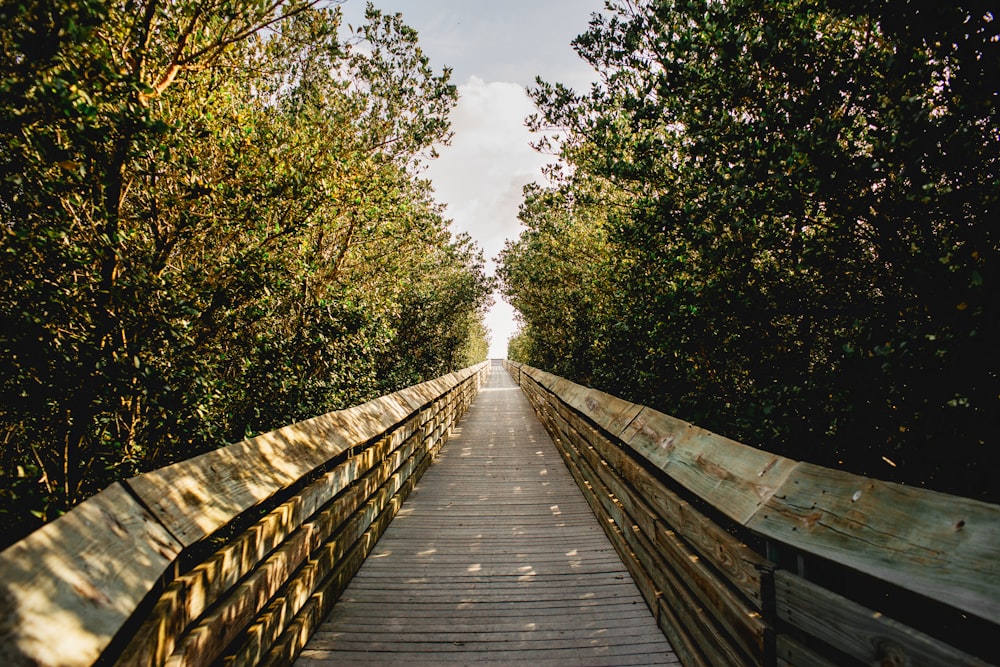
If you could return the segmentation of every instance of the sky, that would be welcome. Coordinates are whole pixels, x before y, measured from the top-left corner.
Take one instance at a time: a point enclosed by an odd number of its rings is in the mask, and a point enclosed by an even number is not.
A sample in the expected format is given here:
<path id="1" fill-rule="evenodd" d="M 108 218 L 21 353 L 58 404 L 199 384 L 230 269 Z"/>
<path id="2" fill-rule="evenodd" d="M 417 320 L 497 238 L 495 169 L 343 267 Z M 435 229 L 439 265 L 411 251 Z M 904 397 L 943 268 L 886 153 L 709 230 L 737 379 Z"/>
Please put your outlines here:
<path id="1" fill-rule="evenodd" d="M 535 111 L 526 90 L 534 85 L 536 76 L 585 91 L 594 79 L 593 70 L 577 56 L 569 43 L 587 28 L 592 13 L 602 11 L 604 0 L 375 0 L 373 4 L 385 12 L 401 12 L 405 22 L 419 33 L 419 43 L 436 71 L 452 67 L 452 81 L 458 86 L 459 100 L 451 116 L 453 136 L 450 146 L 439 147 L 440 158 L 431 162 L 425 174 L 433 183 L 437 200 L 445 205 L 455 231 L 469 233 L 482 248 L 490 271 L 506 240 L 516 238 L 522 228 L 516 217 L 524 184 L 544 180 L 540 169 L 552 158 L 538 154 L 529 146 L 533 138 L 523 121 Z M 496 294 L 496 304 L 485 320 L 491 332 L 490 358 L 506 358 L 507 341 L 516 329 L 514 310 Z M 362 24 L 366 0 L 346 0 L 342 5 L 345 22 L 355 26 Z"/>

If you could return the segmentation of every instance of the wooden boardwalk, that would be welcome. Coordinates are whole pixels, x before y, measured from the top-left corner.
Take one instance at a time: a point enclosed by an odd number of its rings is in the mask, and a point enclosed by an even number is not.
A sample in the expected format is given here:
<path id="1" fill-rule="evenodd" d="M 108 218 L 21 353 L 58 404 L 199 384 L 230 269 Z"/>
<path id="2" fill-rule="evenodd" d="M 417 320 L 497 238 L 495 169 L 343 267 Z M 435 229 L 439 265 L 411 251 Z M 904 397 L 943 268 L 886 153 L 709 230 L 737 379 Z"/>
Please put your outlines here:
<path id="1" fill-rule="evenodd" d="M 502 368 L 494 366 L 489 380 L 458 429 L 417 486 L 331 613 L 296 662 L 296 666 L 432 664 L 633 665 L 679 665 L 678 661 L 635 586 L 524 396 Z"/>

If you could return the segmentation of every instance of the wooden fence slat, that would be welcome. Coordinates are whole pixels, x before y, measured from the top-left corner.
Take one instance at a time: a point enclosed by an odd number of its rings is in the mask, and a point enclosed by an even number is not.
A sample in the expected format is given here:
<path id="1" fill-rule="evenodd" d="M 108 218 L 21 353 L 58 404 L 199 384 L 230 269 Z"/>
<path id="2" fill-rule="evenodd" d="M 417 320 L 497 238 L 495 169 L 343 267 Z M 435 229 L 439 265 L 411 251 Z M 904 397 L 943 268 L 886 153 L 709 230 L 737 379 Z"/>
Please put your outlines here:
<path id="1" fill-rule="evenodd" d="M 177 641 L 187 627 L 261 562 L 294 531 L 323 505 L 346 488 L 369 467 L 358 465 L 361 454 L 345 462 L 319 479 L 296 496 L 263 517 L 246 531 L 193 569 L 170 583 L 145 622 L 135 634 L 116 664 L 120 667 L 136 667 L 162 664 L 174 650 Z"/>
<path id="2" fill-rule="evenodd" d="M 287 625 L 283 633 L 269 643 L 269 649 L 263 665 L 289 665 L 305 646 L 309 638 L 346 588 L 348 584 L 406 499 L 416 483 L 431 463 L 431 456 L 426 455 L 416 465 L 416 469 L 401 480 L 388 502 L 377 502 L 372 507 L 383 507 L 377 517 L 367 523 L 367 527 L 363 535 L 351 542 L 352 546 L 345 555 L 334 559 L 337 564 L 330 575 L 325 578 L 307 602 Z M 226 667 L 241 664 L 242 660 L 226 663 Z"/>
<path id="3" fill-rule="evenodd" d="M 764 535 L 946 603 L 993 622 L 1000 622 L 1000 506 L 862 477 L 802 463 L 781 488 L 745 525 Z"/>
<path id="4" fill-rule="evenodd" d="M 701 606 L 709 608 L 716 619 L 739 642 L 746 653 L 762 659 L 768 629 L 757 609 L 752 608 L 749 600 L 738 596 L 721 581 L 716 573 L 706 567 L 704 560 L 662 523 L 642 498 L 619 477 L 589 442 L 574 431 L 568 438 L 575 443 L 578 452 L 625 511 L 628 518 L 640 527 L 653 552 L 658 554 L 673 572 L 667 574 L 676 586 L 683 585 L 690 589 Z M 658 561 L 653 567 L 661 568 Z M 729 536 L 727 541 L 736 541 Z"/>
<path id="5" fill-rule="evenodd" d="M 696 510 L 666 487 L 627 453 L 591 429 L 583 433 L 584 437 L 635 491 L 635 495 L 646 503 L 662 521 L 696 549 L 700 557 L 712 564 L 727 580 L 750 600 L 758 610 L 762 609 L 761 572 L 771 568 L 771 563 Z"/>
<path id="6" fill-rule="evenodd" d="M 309 562 L 287 585 L 284 592 L 271 602 L 249 629 L 236 654 L 226 658 L 225 665 L 257 665 L 270 650 L 284 655 L 294 648 L 299 651 L 317 621 L 311 617 L 316 611 L 315 604 L 308 602 L 319 586 L 328 599 L 331 594 L 338 594 L 360 564 L 344 554 L 356 546 L 359 539 L 374 541 L 397 511 L 417 480 L 430 463 L 432 455 L 441 445 L 441 441 L 412 441 L 405 447 L 398 450 L 399 457 L 387 459 L 381 466 L 382 472 L 374 472 L 374 479 L 384 479 L 387 472 L 396 471 L 351 521 L 337 520 L 336 525 L 344 524 L 345 528 L 313 557 Z M 371 533 L 374 516 L 381 512 L 373 537 L 363 538 L 358 531 Z M 338 575 L 335 584 L 320 583 L 333 570 Z M 400 459 L 405 457 L 405 463 L 400 464 Z"/>
<path id="7" fill-rule="evenodd" d="M 607 515 L 618 525 L 633 555 L 643 572 L 653 581 L 660 594 L 657 598 L 669 607 L 685 629 L 692 637 L 699 652 L 707 657 L 711 665 L 740 667 L 745 661 L 742 655 L 722 634 L 715 631 L 715 623 L 708 621 L 710 617 L 701 603 L 692 593 L 690 585 L 681 581 L 675 572 L 664 560 L 664 554 L 655 549 L 649 539 L 635 525 L 618 496 L 605 483 L 601 476 L 590 464 L 574 443 L 574 435 L 561 427 L 560 432 L 572 462 L 587 482 Z"/>
<path id="8" fill-rule="evenodd" d="M 775 592 L 778 618 L 866 664 L 917 665 L 925 667 L 986 667 L 987 663 L 839 595 L 785 571 L 776 571 L 775 576 Z"/>
<path id="9" fill-rule="evenodd" d="M 669 476 L 728 516 L 740 523 L 745 523 L 772 495 L 796 466 L 798 462 L 747 446 L 650 409 L 644 409 L 632 422 L 622 437 L 623 442 L 662 470 Z"/>
<path id="10" fill-rule="evenodd" d="M 777 661 L 778 667 L 839 667 L 836 663 L 829 660 L 803 645 L 787 635 L 777 635 L 776 641 L 777 647 Z"/>
<path id="11" fill-rule="evenodd" d="M 694 638 L 689 633 L 672 608 L 665 600 L 661 599 L 657 601 L 657 618 L 659 626 L 670 642 L 673 649 L 680 659 L 684 667 L 717 667 L 707 661 L 705 657 L 700 653 Z"/>
<path id="12" fill-rule="evenodd" d="M 354 442 L 337 429 L 350 430 L 350 420 L 331 414 L 243 441 L 161 469 L 146 473 L 128 481 L 129 485 L 159 519 L 186 547 L 207 537 L 249 509 L 259 504 L 351 446 Z"/>
<path id="13" fill-rule="evenodd" d="M 365 478 L 390 477 L 380 490 L 364 481 L 356 486 L 360 501 L 374 493 L 396 511 L 401 487 L 414 482 L 407 477 L 414 464 L 402 462 L 415 451 L 423 468 L 450 428 L 450 420 L 460 415 L 480 386 L 486 363 L 376 399 L 357 407 L 316 417 L 113 485 L 0 554 L 0 664 L 87 666 L 99 660 L 141 665 L 162 664 L 183 634 L 213 614 L 213 604 L 227 623 L 267 601 L 334 526 L 316 510 L 369 468 L 381 471 Z M 186 550 L 281 492 L 348 451 L 353 456 L 227 542 L 222 549 L 179 577 L 177 570 Z M 212 632 L 212 647 L 195 660 L 209 660 L 228 639 L 243 630 L 239 621 L 224 633 Z M 242 585 L 257 602 L 227 611 L 225 599 Z M 162 616 L 143 625 L 136 610 Z M 420 431 L 423 420 L 431 424 L 426 438 Z"/>
<path id="14" fill-rule="evenodd" d="M 557 376 L 535 369 L 528 373 L 533 380 L 571 407 L 586 415 L 595 423 L 614 437 L 618 437 L 641 410 L 642 407 L 615 396 L 563 380 Z"/>
<path id="15" fill-rule="evenodd" d="M 615 543 L 625 560 L 634 559 L 664 596 L 656 602 L 684 629 L 704 610 L 714 626 L 744 640 L 742 647 L 766 664 L 830 665 L 844 652 L 865 663 L 980 665 L 981 660 L 928 635 L 888 619 L 830 591 L 775 569 L 775 565 L 731 536 L 660 482 L 659 471 L 755 536 L 848 569 L 925 596 L 994 624 L 1000 623 L 1000 506 L 870 479 L 796 461 L 752 448 L 650 409 L 633 406 L 527 366 L 509 364 L 547 429 L 560 441 L 568 466 L 581 469 L 574 474 L 599 516 L 610 517 L 622 537 Z M 677 610 L 671 603 L 685 598 L 685 591 L 723 590 L 729 583 L 744 594 L 754 608 L 777 625 L 792 622 L 793 605 L 803 628 L 822 641 L 807 646 L 786 635 L 773 635 L 766 622 L 745 634 L 731 612 L 743 608 L 739 598 L 696 597 Z M 703 661 L 703 641 L 693 638 L 704 629 L 691 625 L 691 636 L 676 632 L 685 664 Z M 729 659 L 721 654 L 706 658 L 713 663 Z M 774 593 L 775 575 L 783 587 Z M 694 572 L 683 564 L 698 563 Z M 728 584 L 712 579 L 718 573 Z M 614 432 L 627 421 L 618 438 Z"/>
<path id="16" fill-rule="evenodd" d="M 741 444 L 645 407 L 622 433 L 621 440 L 629 448 L 716 509 L 757 534 L 927 596 L 993 623 L 1000 623 L 1000 506 L 912 487 L 878 481 L 781 457 Z M 551 386 L 580 397 L 580 390 L 546 378 Z M 521 368 L 522 376 L 539 375 L 527 367 Z"/>
<path id="17" fill-rule="evenodd" d="M 431 389 L 449 385 L 440 379 L 418 387 L 413 393 L 405 390 L 345 410 L 329 413 L 266 433 L 170 466 L 141 475 L 128 481 L 129 486 L 147 505 L 158 519 L 186 546 L 205 538 L 250 508 L 255 506 L 352 446 L 365 443 L 405 420 L 413 410 L 412 406 Z"/>
<path id="18" fill-rule="evenodd" d="M 272 599 L 277 587 L 293 579 L 292 574 L 308 552 L 297 546 L 302 540 L 290 539 L 277 554 L 273 556 L 237 589 L 240 594 L 200 622 L 167 664 L 172 665 L 204 665 L 216 659 L 219 653 L 233 638 L 235 633 L 251 624 L 250 619 Z M 357 456 L 368 464 L 379 463 L 363 483 L 371 483 L 371 491 L 364 492 L 361 497 L 369 497 L 367 509 L 362 512 L 373 517 L 379 514 L 395 495 L 408 481 L 413 469 L 420 466 L 426 456 L 426 446 L 432 444 L 411 439 L 406 446 L 386 452 L 392 442 L 392 438 L 384 438 L 381 442 Z M 324 540 L 337 525 L 343 522 L 343 518 L 321 518 L 318 522 L 313 522 L 304 528 L 317 524 L 317 529 L 309 531 L 315 540 Z M 268 568 L 281 570 L 275 575 L 269 575 Z M 368 530 L 368 523 L 359 524 L 363 530 Z M 285 550 L 293 555 L 285 557 Z M 293 614 L 298 610 L 290 609 Z"/>
<path id="19" fill-rule="evenodd" d="M 0 664 L 72 667 L 93 664 L 143 600 L 179 554 L 182 546 L 119 484 L 115 483 L 73 510 L 0 553 Z"/>

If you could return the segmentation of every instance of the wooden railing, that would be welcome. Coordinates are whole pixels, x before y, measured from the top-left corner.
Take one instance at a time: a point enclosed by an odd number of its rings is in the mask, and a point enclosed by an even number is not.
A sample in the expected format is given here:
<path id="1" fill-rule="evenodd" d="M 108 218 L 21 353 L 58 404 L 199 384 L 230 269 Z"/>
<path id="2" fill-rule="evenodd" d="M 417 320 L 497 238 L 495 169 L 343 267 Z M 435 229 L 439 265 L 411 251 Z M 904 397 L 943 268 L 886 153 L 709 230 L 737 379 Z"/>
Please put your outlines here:
<path id="1" fill-rule="evenodd" d="M 529 367 L 509 362 L 506 367 L 528 396 L 672 644 L 685 666 L 764 665 L 939 665 L 943 667 L 997 663 L 1000 622 L 1000 506 L 866 478 L 787 459 L 727 439 L 674 418 Z"/>
<path id="2" fill-rule="evenodd" d="M 101 664 L 133 665 L 284 664 L 294 656 L 341 593 L 482 384 L 490 368 L 486 363 L 341 411 L 333 412 L 113 485 L 0 554 L 0 664 L 66 666 Z"/>

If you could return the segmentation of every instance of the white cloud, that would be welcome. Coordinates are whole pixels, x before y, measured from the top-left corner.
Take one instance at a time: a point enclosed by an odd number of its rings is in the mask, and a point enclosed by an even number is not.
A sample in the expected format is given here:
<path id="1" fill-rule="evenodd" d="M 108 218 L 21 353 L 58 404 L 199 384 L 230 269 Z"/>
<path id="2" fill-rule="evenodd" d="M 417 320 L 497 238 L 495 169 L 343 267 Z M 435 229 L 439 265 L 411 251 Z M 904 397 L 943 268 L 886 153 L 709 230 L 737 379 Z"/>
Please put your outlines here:
<path id="1" fill-rule="evenodd" d="M 441 157 L 430 164 L 425 175 L 432 180 L 438 200 L 447 204 L 447 216 L 453 220 L 453 229 L 470 233 L 491 261 L 502 249 L 506 240 L 516 238 L 521 229 L 517 216 L 524 184 L 542 179 L 541 168 L 550 160 L 529 147 L 532 137 L 523 120 L 536 110 L 522 85 L 506 82 L 486 82 L 474 76 L 458 88 L 460 97 L 451 117 L 454 134 L 452 145 L 440 149 Z M 486 320 L 492 334 L 490 357 L 506 357 L 506 345 L 516 326 L 512 309 L 498 298 L 496 305 Z"/>
<path id="2" fill-rule="evenodd" d="M 376 0 L 375 5 L 387 12 L 401 12 L 405 21 L 419 32 L 420 43 L 436 68 L 445 65 L 454 68 L 455 81 L 463 81 L 474 74 L 486 81 L 512 81 L 525 86 L 532 86 L 537 75 L 550 82 L 558 81 L 580 90 L 587 89 L 595 74 L 576 54 L 569 43 L 587 29 L 591 13 L 604 11 L 604 0 L 506 0 L 500 3 L 481 0 Z M 346 21 L 356 26 L 362 22 L 365 0 L 348 0 L 342 6 Z"/>
<path id="3" fill-rule="evenodd" d="M 451 117 L 454 134 L 452 145 L 440 149 L 441 157 L 430 164 L 426 174 L 433 182 L 438 200 L 447 204 L 448 214 L 457 230 L 469 232 L 480 244 L 488 258 L 494 258 L 502 248 L 505 239 L 516 237 L 519 232 L 517 214 L 524 185 L 542 178 L 541 169 L 548 161 L 548 157 L 539 154 L 529 146 L 533 136 L 524 125 L 524 119 L 535 110 L 523 87 L 507 82 L 485 82 L 477 77 L 471 77 L 466 84 L 459 86 L 460 99 Z"/>
<path id="4" fill-rule="evenodd" d="M 506 240 L 516 238 L 520 231 L 517 215 L 523 184 L 542 179 L 540 169 L 549 159 L 530 149 L 531 135 L 522 123 L 535 110 L 524 88 L 534 85 L 536 75 L 549 82 L 560 82 L 578 90 L 587 90 L 596 73 L 571 49 L 570 41 L 586 30 L 592 12 L 603 11 L 604 0 L 507 0 L 501 3 L 478 0 L 375 0 L 375 5 L 387 12 L 402 12 L 405 21 L 419 32 L 420 44 L 435 68 L 453 67 L 453 81 L 466 81 L 459 86 L 460 100 L 452 115 L 454 144 L 440 150 L 441 157 L 431 163 L 425 175 L 433 181 L 438 202 L 446 204 L 456 230 L 469 232 L 490 260 L 498 254 Z M 491 356 L 505 356 L 507 341 L 514 328 L 513 311 L 498 299 L 498 303 L 486 321 L 492 332 Z M 362 22 L 365 0 L 347 0 L 342 6 L 346 20 L 356 26 Z"/>

